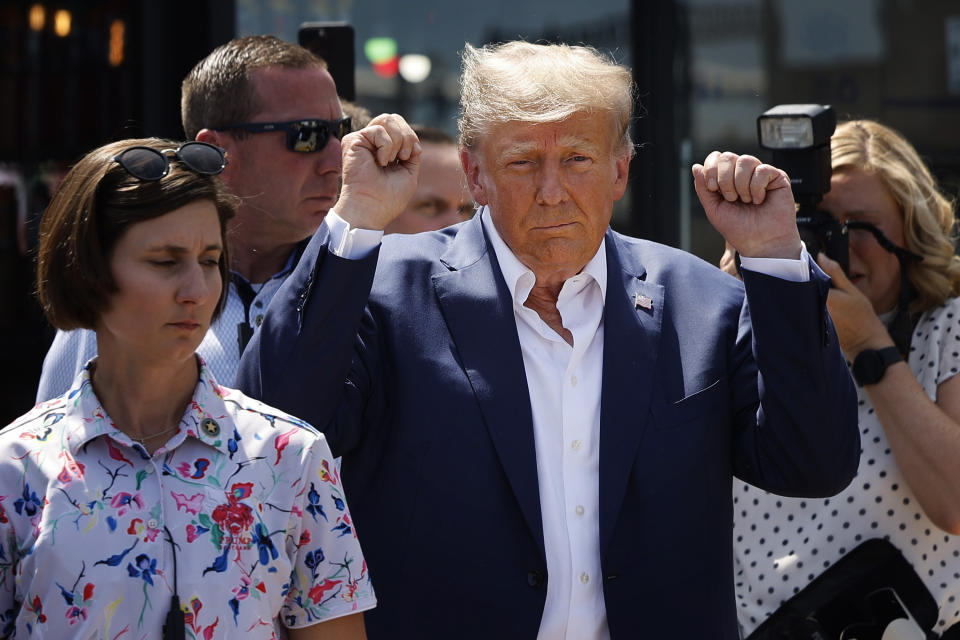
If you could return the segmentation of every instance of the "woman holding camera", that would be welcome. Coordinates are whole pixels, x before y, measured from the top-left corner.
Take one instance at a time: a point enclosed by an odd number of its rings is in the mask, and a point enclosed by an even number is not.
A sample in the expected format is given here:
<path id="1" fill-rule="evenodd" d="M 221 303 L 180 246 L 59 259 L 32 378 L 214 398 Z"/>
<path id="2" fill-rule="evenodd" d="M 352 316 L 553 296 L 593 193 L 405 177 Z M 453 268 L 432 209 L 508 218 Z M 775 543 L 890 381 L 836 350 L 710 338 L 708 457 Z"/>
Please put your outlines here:
<path id="1" fill-rule="evenodd" d="M 0 433 L 0 635 L 5 637 L 258 638 L 293 638 L 364 638 L 362 613 L 376 603 L 335 464 L 323 436 L 301 421 L 218 385 L 195 351 L 224 302 L 228 272 L 226 223 L 236 206 L 217 177 L 227 162 L 223 150 L 205 143 L 147 139 L 116 142 L 90 152 L 67 174 L 43 217 L 38 258 L 38 294 L 50 322 L 59 329 L 95 329 L 100 354 L 88 363 L 65 396 L 40 404 Z"/>
<path id="2" fill-rule="evenodd" d="M 862 453 L 857 477 L 843 493 L 826 500 L 800 500 L 771 495 L 740 482 L 735 482 L 735 549 L 737 593 L 741 625 L 746 634 L 862 542 L 875 538 L 888 539 L 906 558 L 937 603 L 939 614 L 933 630 L 940 634 L 960 621 L 960 436 L 960 268 L 960 259 L 954 255 L 954 209 L 913 147 L 898 133 L 875 122 L 865 120 L 842 123 L 831 138 L 833 178 L 819 208 L 847 225 L 849 236 L 849 275 L 822 253 L 817 260 L 833 281 L 827 305 L 858 387 Z M 730 269 L 729 255 L 722 265 Z"/>

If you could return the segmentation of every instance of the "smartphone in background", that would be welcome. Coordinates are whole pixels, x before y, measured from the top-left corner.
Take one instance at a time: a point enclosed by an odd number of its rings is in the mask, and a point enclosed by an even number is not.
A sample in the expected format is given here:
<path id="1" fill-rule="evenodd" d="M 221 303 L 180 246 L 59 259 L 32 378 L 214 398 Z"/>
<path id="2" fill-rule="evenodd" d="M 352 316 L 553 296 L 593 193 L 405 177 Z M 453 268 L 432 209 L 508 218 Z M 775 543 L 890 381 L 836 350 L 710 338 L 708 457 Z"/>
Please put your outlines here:
<path id="1" fill-rule="evenodd" d="M 338 94 L 343 100 L 355 101 L 355 39 L 353 26 L 345 22 L 303 22 L 298 31 L 298 44 L 309 50 L 325 60 L 336 85 Z"/>

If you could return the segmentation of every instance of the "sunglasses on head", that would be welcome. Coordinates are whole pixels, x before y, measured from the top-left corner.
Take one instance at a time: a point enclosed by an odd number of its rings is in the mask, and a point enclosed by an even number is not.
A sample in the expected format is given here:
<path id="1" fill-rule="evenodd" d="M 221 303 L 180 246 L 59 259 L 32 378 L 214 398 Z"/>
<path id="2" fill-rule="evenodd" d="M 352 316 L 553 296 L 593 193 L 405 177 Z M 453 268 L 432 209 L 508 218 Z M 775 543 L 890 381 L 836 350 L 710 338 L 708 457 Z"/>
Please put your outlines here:
<path id="1" fill-rule="evenodd" d="M 178 148 L 160 150 L 143 146 L 133 146 L 118 154 L 113 160 L 131 175 L 143 181 L 157 181 L 166 176 L 170 168 L 168 154 L 173 153 L 178 160 L 197 173 L 205 175 L 216 175 L 222 172 L 227 163 L 225 149 L 204 142 L 193 141 L 185 143 Z"/>
<path id="2" fill-rule="evenodd" d="M 344 136 L 351 132 L 351 120 L 349 116 L 336 120 L 306 119 L 284 122 L 246 123 L 220 126 L 216 130 L 240 130 L 250 133 L 257 133 L 279 131 L 286 131 L 286 146 L 288 150 L 300 153 L 318 152 L 325 148 L 331 136 L 339 140 Z"/>

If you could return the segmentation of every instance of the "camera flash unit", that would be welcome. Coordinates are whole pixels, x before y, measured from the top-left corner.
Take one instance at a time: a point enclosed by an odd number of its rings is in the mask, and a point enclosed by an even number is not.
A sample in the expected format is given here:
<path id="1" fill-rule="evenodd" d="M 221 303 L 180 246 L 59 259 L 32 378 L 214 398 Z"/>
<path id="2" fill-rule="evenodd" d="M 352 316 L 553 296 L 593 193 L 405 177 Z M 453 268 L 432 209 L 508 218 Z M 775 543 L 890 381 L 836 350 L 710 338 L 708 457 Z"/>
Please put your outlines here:
<path id="1" fill-rule="evenodd" d="M 764 148 L 771 150 L 791 149 L 796 150 L 809 149 L 827 144 L 836 127 L 836 114 L 830 106 L 814 104 L 789 104 L 776 106 L 766 111 L 758 119 L 758 130 L 760 145 Z"/>

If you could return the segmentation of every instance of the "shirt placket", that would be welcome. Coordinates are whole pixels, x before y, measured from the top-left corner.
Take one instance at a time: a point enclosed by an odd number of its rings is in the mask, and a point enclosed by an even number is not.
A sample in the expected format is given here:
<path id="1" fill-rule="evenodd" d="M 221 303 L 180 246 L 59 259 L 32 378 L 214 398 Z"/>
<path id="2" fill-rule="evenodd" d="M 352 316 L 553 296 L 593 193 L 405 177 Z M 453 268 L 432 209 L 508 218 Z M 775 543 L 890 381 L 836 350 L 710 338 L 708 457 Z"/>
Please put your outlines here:
<path id="1" fill-rule="evenodd" d="M 154 457 L 144 460 L 137 456 L 138 461 L 142 466 L 131 474 L 134 483 L 126 489 L 133 495 L 138 493 L 143 505 L 140 512 L 133 515 L 130 526 L 131 532 L 135 532 L 138 539 L 135 547 L 128 557 L 132 566 L 139 572 L 149 571 L 154 588 L 150 594 L 150 605 L 153 609 L 168 607 L 168 595 L 173 592 L 174 582 L 173 577 L 174 563 L 164 531 L 165 523 L 162 484 L 162 468 Z M 156 561 L 156 567 L 149 566 L 151 559 Z M 136 519 L 140 519 L 140 525 L 136 526 Z M 167 585 L 169 592 L 161 586 Z M 139 445 L 134 445 L 134 449 L 139 449 Z"/>
<path id="2" fill-rule="evenodd" d="M 564 510 L 569 538 L 572 578 L 570 586 L 570 607 L 566 637 L 581 637 L 581 612 L 590 611 L 596 598 L 597 579 L 595 530 L 597 525 L 595 501 L 596 455 L 588 385 L 583 362 L 587 344 L 591 337 L 582 332 L 575 334 L 574 348 L 565 371 L 562 386 L 562 429 L 564 444 L 561 463 L 564 480 Z"/>
<path id="3" fill-rule="evenodd" d="M 569 550 L 569 538 L 566 529 L 562 464 L 562 382 L 560 373 L 567 368 L 572 348 L 533 311 L 517 303 L 515 307 L 516 313 L 528 330 L 523 346 L 530 367 L 528 373 L 540 384 L 533 387 L 535 397 L 546 400 L 545 404 L 533 408 L 541 505 L 544 528 L 544 540 L 549 578 L 546 611 L 563 611 L 563 616 L 546 614 L 549 623 L 544 637 L 564 637 L 569 606 L 568 593 L 564 591 L 561 597 L 559 591 L 567 589 L 571 573 Z"/>
<path id="4" fill-rule="evenodd" d="M 251 313 L 251 325 L 256 331 L 261 326 L 267 309 L 272 299 L 286 279 L 289 272 L 285 271 L 280 274 L 275 275 L 264 283 L 256 293 L 253 303 Z"/>

